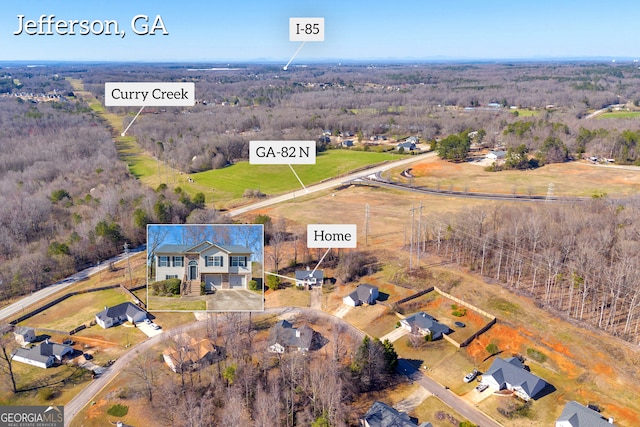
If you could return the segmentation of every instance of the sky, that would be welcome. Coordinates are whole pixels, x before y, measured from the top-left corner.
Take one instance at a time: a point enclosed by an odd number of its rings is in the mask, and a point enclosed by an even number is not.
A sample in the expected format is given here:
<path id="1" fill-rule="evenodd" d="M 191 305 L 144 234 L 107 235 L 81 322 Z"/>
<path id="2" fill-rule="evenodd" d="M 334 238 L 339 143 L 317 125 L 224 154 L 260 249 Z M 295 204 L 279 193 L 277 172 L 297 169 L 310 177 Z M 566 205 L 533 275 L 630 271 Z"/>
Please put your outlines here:
<path id="1" fill-rule="evenodd" d="M 640 1 L 624 0 L 615 2 L 540 0 L 530 2 L 509 0 L 403 1 L 286 0 L 282 1 L 212 0 L 151 1 L 147 0 L 21 0 L 3 3 L 0 13 L 0 61 L 45 61 L 244 62 L 289 61 L 302 43 L 289 41 L 289 17 L 323 17 L 325 21 L 325 41 L 307 42 L 294 59 L 293 65 L 328 60 L 347 61 L 387 60 L 480 60 L 509 59 L 640 58 L 637 27 L 640 14 Z M 116 20 L 126 36 L 98 35 L 15 35 L 19 27 L 18 15 L 24 15 L 23 21 L 38 20 L 41 15 L 55 15 L 55 21 L 83 20 L 94 21 Z M 137 15 L 148 15 L 150 26 L 159 15 L 169 35 L 135 35 L 131 27 L 131 19 Z"/>

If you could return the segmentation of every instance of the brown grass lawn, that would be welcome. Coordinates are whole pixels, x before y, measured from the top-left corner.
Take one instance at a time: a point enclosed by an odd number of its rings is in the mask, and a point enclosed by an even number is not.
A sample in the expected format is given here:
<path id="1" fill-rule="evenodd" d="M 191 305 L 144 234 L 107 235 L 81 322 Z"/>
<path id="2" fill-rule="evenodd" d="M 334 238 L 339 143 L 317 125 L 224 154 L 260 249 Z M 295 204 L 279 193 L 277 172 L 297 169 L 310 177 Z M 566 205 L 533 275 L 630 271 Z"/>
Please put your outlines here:
<path id="1" fill-rule="evenodd" d="M 429 343 L 438 351 L 409 348 L 406 336 L 394 344 L 400 356 L 422 360 L 435 370 L 430 374 L 442 382 L 454 381 L 453 390 L 462 394 L 468 391 L 462 380 L 466 372 L 474 367 L 485 369 L 491 364 L 485 347 L 492 342 L 498 345 L 503 357 L 518 353 L 527 357 L 527 349 L 532 348 L 547 355 L 545 363 L 528 362 L 533 371 L 548 379 L 558 390 L 534 404 L 536 414 L 531 421 L 501 420 L 505 426 L 530 425 L 550 425 L 547 421 L 557 418 L 567 400 L 575 399 L 583 403 L 598 403 L 604 410 L 604 416 L 613 416 L 620 426 L 634 426 L 640 417 L 640 371 L 640 356 L 626 343 L 608 335 L 571 324 L 535 306 L 533 301 L 516 295 L 497 284 L 490 284 L 454 265 L 435 266 L 436 258 L 422 260 L 423 272 L 421 278 L 406 274 L 408 254 L 404 247 L 406 224 L 410 222 L 410 209 L 422 203 L 425 217 L 433 212 L 439 214 L 465 209 L 472 205 L 485 204 L 491 206 L 494 202 L 440 197 L 427 197 L 379 189 L 352 187 L 329 194 L 306 199 L 260 211 L 274 218 L 284 217 L 292 229 L 311 223 L 326 223 L 326 212 L 332 212 L 332 218 L 347 218 L 358 226 L 359 249 L 373 252 L 385 265 L 374 275 L 381 283 L 400 284 L 421 289 L 435 283 L 444 290 L 497 316 L 500 322 L 465 349 L 458 351 L 447 342 Z M 567 191 L 559 177 L 567 177 L 574 194 L 591 191 L 578 187 L 588 180 L 582 175 L 591 171 L 608 174 L 612 172 L 575 163 L 543 167 L 540 172 L 556 171 L 552 181 L 544 177 L 540 179 L 546 194 L 547 182 L 556 182 L 556 195 Z M 613 194 L 621 188 L 616 180 L 623 180 L 628 172 L 616 170 L 616 177 L 601 178 L 601 182 L 611 182 L 601 190 Z M 371 325 L 354 318 L 369 332 L 385 331 L 389 317 L 383 315 Z M 364 246 L 364 206 L 369 203 L 370 225 L 369 246 Z M 469 333 L 482 319 L 477 319 L 469 313 L 461 320 L 468 325 L 464 332 Z M 494 405 L 497 398 L 491 397 L 481 404 L 487 406 Z M 452 165 L 461 168 L 460 174 L 474 165 Z M 443 305 L 442 318 L 450 308 L 450 302 Z M 320 204 L 324 209 L 313 209 Z"/>
<path id="2" fill-rule="evenodd" d="M 447 190 L 529 195 L 527 194 L 547 195 L 549 183 L 554 183 L 554 194 L 560 196 L 590 196 L 603 193 L 616 196 L 637 194 L 640 190 L 640 175 L 637 171 L 598 167 L 582 161 L 547 165 L 534 170 L 490 172 L 485 171 L 484 167 L 470 163 L 457 164 L 444 161 L 434 157 L 424 160 L 413 167 L 412 173 L 415 177 L 412 181 L 416 185 Z M 408 181 L 399 175 L 402 169 L 389 171 L 387 176 L 399 181 Z"/>
<path id="3" fill-rule="evenodd" d="M 277 291 L 269 290 L 265 290 L 265 308 L 288 306 L 309 307 L 310 305 L 310 292 L 306 290 L 300 290 L 293 287 L 288 287 L 288 288 L 276 290 Z"/>
<path id="4" fill-rule="evenodd" d="M 423 401 L 414 411 L 409 414 L 412 416 L 418 418 L 419 422 L 429 421 L 435 427 L 451 427 L 452 424 L 448 418 L 439 421 L 436 417 L 436 413 L 443 413 L 451 416 L 460 423 L 465 420 L 464 418 L 437 398 L 432 396 Z"/>
<path id="5" fill-rule="evenodd" d="M 73 296 L 46 310 L 20 323 L 22 325 L 38 328 L 43 328 L 54 329 L 62 331 L 68 331 L 82 324 L 86 324 L 95 319 L 95 314 L 103 310 L 105 306 L 112 306 L 131 300 L 121 289 L 110 289 L 101 291 L 81 294 Z"/>

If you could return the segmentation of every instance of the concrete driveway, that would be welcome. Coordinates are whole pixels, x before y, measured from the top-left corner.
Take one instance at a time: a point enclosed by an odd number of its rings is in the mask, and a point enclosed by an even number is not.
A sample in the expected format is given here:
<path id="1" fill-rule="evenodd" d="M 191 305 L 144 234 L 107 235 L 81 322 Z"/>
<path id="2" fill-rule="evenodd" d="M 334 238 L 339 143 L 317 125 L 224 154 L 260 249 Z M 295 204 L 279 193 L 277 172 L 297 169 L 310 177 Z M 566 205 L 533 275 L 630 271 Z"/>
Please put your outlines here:
<path id="1" fill-rule="evenodd" d="M 394 342 L 400 338 L 408 333 L 409 331 L 403 327 L 399 327 L 380 338 L 380 340 L 384 342 L 387 338 L 390 342 Z"/>
<path id="2" fill-rule="evenodd" d="M 150 325 L 143 322 L 136 323 L 136 327 L 144 333 L 149 337 L 153 337 L 162 333 L 164 331 L 161 329 L 153 329 Z"/>
<path id="3" fill-rule="evenodd" d="M 224 289 L 222 290 L 218 290 L 212 295 L 207 296 L 206 300 L 207 304 L 207 310 L 216 311 L 262 311 L 264 307 L 263 304 L 263 294 L 244 289 Z"/>

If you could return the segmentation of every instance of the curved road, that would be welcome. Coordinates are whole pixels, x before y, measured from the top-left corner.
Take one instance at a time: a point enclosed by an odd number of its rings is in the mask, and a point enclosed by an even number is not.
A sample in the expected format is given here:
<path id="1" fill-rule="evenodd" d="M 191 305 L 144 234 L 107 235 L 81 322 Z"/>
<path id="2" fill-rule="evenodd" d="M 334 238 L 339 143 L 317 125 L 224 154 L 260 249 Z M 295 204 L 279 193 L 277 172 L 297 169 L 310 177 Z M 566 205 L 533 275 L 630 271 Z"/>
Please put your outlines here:
<path id="1" fill-rule="evenodd" d="M 172 329 L 149 339 L 133 347 L 116 361 L 102 376 L 92 381 L 82 392 L 77 395 L 64 407 L 65 415 L 65 427 L 70 426 L 75 416 L 105 388 L 116 376 L 120 371 L 130 364 L 138 354 L 150 349 L 155 345 L 175 335 L 205 327 L 208 321 L 202 320 Z M 425 389 L 468 420 L 482 427 L 503 427 L 498 423 L 449 390 L 427 376 L 406 360 L 400 358 L 397 371 L 402 374 L 417 382 Z M 281 314 L 288 313 L 295 314 L 308 313 L 316 316 L 320 316 L 331 323 L 340 324 L 348 328 L 360 337 L 364 338 L 365 333 L 349 323 L 321 310 L 301 307 L 280 307 L 267 309 L 261 313 L 270 314 Z"/>

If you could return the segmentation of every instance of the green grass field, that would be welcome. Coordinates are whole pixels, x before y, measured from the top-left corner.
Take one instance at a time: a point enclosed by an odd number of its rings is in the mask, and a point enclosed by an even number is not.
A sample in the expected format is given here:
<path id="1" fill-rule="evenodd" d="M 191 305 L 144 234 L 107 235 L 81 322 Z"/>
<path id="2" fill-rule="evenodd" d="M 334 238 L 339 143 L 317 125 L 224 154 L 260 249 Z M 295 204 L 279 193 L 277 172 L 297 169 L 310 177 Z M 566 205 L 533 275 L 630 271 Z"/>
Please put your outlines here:
<path id="1" fill-rule="evenodd" d="M 606 112 L 596 117 L 599 119 L 631 119 L 640 117 L 640 111 L 613 111 L 611 112 Z"/>
<path id="2" fill-rule="evenodd" d="M 203 191 L 208 202 L 212 200 L 217 205 L 222 201 L 233 201 L 237 203 L 242 200 L 242 195 L 246 189 L 254 189 L 266 194 L 271 195 L 300 189 L 300 194 L 304 195 L 304 190 L 289 167 L 285 165 L 251 165 L 247 162 L 240 162 L 225 168 L 207 171 L 190 175 L 195 182 L 189 187 L 182 187 L 189 192 Z M 341 175 L 362 167 L 399 158 L 395 154 L 345 150 L 330 150 L 318 154 L 315 165 L 296 165 L 292 167 L 305 186 L 320 182 L 325 179 Z"/>

